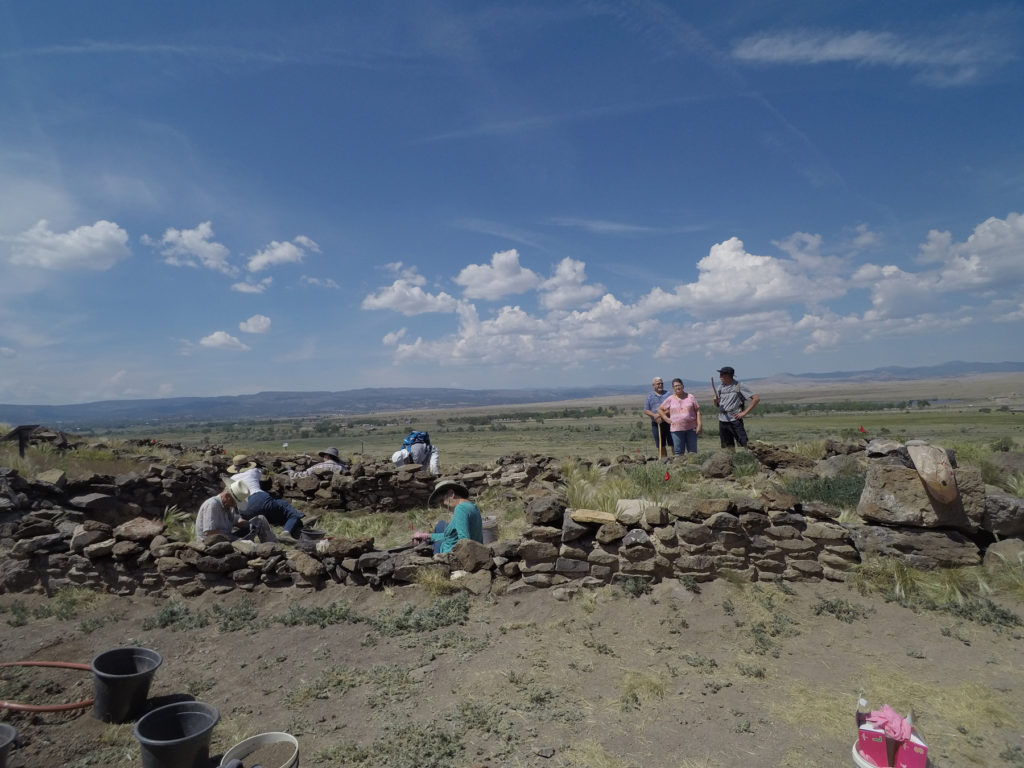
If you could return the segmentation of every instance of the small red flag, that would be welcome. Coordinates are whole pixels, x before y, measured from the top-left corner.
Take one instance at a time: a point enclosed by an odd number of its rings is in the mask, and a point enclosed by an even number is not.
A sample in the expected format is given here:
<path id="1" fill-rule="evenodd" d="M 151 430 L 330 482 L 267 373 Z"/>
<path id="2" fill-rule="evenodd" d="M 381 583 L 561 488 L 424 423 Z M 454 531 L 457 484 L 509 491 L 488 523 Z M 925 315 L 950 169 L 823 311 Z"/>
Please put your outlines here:
<path id="1" fill-rule="evenodd" d="M 664 481 L 666 481 L 666 482 L 670 480 L 670 474 L 667 470 L 664 476 Z"/>
<path id="2" fill-rule="evenodd" d="M 859 432 L 862 433 L 866 433 L 866 431 L 864 427 L 862 426 L 859 427 Z"/>

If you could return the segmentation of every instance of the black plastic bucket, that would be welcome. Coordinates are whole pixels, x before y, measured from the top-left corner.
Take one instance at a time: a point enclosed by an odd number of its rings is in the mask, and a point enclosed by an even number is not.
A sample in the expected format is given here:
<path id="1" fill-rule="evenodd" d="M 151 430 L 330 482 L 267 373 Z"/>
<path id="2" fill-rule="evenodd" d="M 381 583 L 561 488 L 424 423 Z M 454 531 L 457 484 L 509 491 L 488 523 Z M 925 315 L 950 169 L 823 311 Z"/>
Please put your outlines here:
<path id="1" fill-rule="evenodd" d="M 211 705 L 197 701 L 173 703 L 153 710 L 144 715 L 134 726 L 133 733 L 140 744 L 143 768 L 207 768 L 209 760 L 209 748 L 213 729 L 219 720 L 219 711 Z"/>
<path id="2" fill-rule="evenodd" d="M 300 532 L 300 540 L 311 542 L 314 542 L 324 538 L 327 533 L 323 530 L 319 529 L 307 528 L 304 527 Z"/>
<path id="3" fill-rule="evenodd" d="M 11 726 L 5 723 L 0 723 L 0 768 L 6 768 L 7 762 L 7 757 L 9 752 L 12 747 L 17 736 L 17 731 Z"/>
<path id="4" fill-rule="evenodd" d="M 162 656 L 154 650 L 138 647 L 123 647 L 106 651 L 96 656 L 90 664 L 94 679 L 94 702 L 91 715 L 105 722 L 118 723 L 128 722 L 139 717 L 145 709 L 150 685 L 156 670 L 162 663 Z"/>

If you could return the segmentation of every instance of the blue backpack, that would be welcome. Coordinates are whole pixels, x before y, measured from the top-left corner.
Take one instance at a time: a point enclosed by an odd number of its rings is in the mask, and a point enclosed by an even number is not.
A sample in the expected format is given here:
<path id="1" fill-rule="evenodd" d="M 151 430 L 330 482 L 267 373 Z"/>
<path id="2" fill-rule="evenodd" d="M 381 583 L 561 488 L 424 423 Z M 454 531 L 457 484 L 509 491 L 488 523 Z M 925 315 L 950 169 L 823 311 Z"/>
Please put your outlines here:
<path id="1" fill-rule="evenodd" d="M 429 434 L 424 431 L 417 431 L 413 430 L 408 436 L 404 438 L 402 445 L 403 449 L 408 449 L 413 445 L 419 443 L 430 445 L 430 441 Z"/>

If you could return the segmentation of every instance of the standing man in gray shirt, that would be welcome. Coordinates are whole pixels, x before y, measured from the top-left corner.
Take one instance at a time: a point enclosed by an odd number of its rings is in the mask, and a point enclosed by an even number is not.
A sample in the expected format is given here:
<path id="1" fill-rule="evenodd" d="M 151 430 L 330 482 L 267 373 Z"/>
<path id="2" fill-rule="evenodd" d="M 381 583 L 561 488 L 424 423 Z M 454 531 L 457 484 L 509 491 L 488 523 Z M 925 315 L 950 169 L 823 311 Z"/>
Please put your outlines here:
<path id="1" fill-rule="evenodd" d="M 759 403 L 759 396 L 734 379 L 734 367 L 724 366 L 716 372 L 720 375 L 721 386 L 715 393 L 714 401 L 719 410 L 718 416 L 721 447 L 734 451 L 736 443 L 746 448 L 748 439 L 742 419 Z"/>
<path id="2" fill-rule="evenodd" d="M 671 393 L 666 391 L 661 376 L 655 376 L 652 380 L 653 391 L 648 393 L 646 398 L 643 412 L 651 419 L 652 436 L 659 451 L 660 458 L 666 458 L 668 454 L 668 446 L 672 445 L 670 425 L 659 413 L 659 406 L 669 398 Z"/>

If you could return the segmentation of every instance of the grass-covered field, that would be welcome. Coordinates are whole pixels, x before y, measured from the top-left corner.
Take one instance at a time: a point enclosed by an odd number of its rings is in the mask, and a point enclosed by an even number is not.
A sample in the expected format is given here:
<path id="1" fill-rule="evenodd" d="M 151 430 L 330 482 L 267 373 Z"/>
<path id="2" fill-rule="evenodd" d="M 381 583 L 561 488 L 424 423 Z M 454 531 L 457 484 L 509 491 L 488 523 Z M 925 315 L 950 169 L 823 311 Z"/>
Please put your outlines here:
<path id="1" fill-rule="evenodd" d="M 412 429 L 427 430 L 440 451 L 443 468 L 486 462 L 511 453 L 542 454 L 561 459 L 611 457 L 624 453 L 655 454 L 648 420 L 642 413 L 643 392 L 635 398 L 612 398 L 556 403 L 296 419 L 125 426 L 112 431 L 87 433 L 80 439 L 113 447 L 130 438 L 148 438 L 190 446 L 221 445 L 229 455 L 241 452 L 276 454 L 312 453 L 332 444 L 348 457 L 387 457 L 400 446 L 402 438 Z M 1014 412 L 1024 404 L 1019 380 L 994 381 L 986 379 L 978 383 L 921 382 L 881 385 L 764 393 L 761 406 L 746 420 L 750 438 L 797 448 L 828 438 L 887 437 L 897 440 L 924 439 L 956 450 L 969 461 L 991 450 L 1024 450 L 1024 412 Z M 717 422 L 707 392 L 703 398 L 705 431 L 698 445 L 702 454 L 718 447 Z M 116 471 L 120 463 L 105 449 L 78 450 L 78 457 L 99 472 L 96 462 L 113 464 L 108 471 Z M 19 461 L 14 443 L 0 443 L 0 463 L 18 468 Z M 75 462 L 76 451 L 63 456 L 37 457 L 36 462 Z M 932 396 L 932 400 L 920 400 L 922 393 Z"/>
<path id="2" fill-rule="evenodd" d="M 313 452 L 334 444 L 344 455 L 387 457 L 400 446 L 402 438 L 413 428 L 428 431 L 448 466 L 488 461 L 511 453 L 532 453 L 561 457 L 597 458 L 639 451 L 651 455 L 655 452 L 648 421 L 636 403 L 621 402 L 600 406 L 582 406 L 571 402 L 529 411 L 506 408 L 415 412 L 272 422 L 210 423 L 154 427 L 127 427 L 112 433 L 88 435 L 89 442 L 143 438 L 197 445 L 207 442 L 224 446 L 227 452 L 258 452 L 274 454 Z M 990 445 L 1000 441 L 1007 447 L 1024 448 L 1024 414 L 1007 410 L 932 406 L 895 409 L 832 410 L 823 404 L 819 409 L 788 412 L 753 413 L 746 421 L 750 438 L 789 446 L 830 437 L 861 437 L 885 437 L 902 441 L 912 438 L 924 439 L 952 447 L 959 445 Z M 701 452 L 714 450 L 718 444 L 715 414 L 705 412 L 704 433 L 698 445 Z"/>

